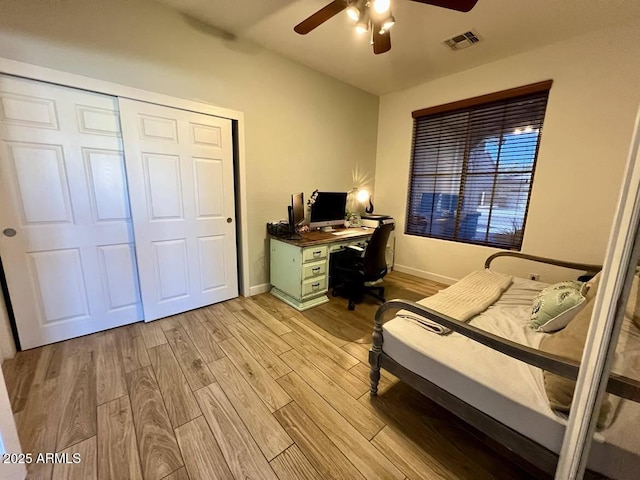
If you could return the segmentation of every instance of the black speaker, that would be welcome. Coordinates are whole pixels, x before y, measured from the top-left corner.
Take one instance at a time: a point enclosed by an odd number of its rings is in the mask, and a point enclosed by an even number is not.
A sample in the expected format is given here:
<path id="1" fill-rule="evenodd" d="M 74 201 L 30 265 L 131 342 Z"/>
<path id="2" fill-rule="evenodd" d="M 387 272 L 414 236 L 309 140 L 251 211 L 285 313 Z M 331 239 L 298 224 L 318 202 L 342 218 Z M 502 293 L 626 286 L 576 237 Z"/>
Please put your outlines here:
<path id="1" fill-rule="evenodd" d="M 289 231 L 294 234 L 293 207 L 289 205 L 287 208 L 288 208 L 288 215 Z"/>

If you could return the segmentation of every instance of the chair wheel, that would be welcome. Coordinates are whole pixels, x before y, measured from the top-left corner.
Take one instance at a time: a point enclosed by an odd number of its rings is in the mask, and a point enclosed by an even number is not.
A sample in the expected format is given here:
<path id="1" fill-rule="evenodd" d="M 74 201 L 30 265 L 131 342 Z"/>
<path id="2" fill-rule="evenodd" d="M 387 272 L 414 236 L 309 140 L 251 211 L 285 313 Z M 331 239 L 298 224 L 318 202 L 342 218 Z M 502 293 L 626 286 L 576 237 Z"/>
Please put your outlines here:
<path id="1" fill-rule="evenodd" d="M 353 311 L 355 308 L 355 304 L 353 302 L 349 302 L 348 306 L 348 310 Z"/>

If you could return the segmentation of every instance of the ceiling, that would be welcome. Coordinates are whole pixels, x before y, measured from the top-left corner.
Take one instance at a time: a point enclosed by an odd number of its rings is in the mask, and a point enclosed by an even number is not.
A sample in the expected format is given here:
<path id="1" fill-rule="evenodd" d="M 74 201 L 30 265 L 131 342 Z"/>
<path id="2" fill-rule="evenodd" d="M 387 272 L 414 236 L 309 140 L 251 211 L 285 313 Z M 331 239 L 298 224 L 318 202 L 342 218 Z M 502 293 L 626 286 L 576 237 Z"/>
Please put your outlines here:
<path id="1" fill-rule="evenodd" d="M 416 85 L 429 80 L 609 26 L 640 20 L 640 0 L 480 0 L 470 13 L 462 13 L 406 0 L 392 0 L 392 8 L 396 23 L 391 31 L 392 50 L 384 54 L 374 55 L 366 35 L 358 36 L 346 14 L 342 12 L 305 36 L 296 34 L 292 29 L 295 25 L 327 4 L 331 0 L 158 0 L 224 33 L 228 41 L 238 38 L 248 39 L 305 65 L 374 94 L 381 95 Z M 443 44 L 443 40 L 473 28 L 481 38 L 481 42 L 467 49 L 454 51 Z"/>

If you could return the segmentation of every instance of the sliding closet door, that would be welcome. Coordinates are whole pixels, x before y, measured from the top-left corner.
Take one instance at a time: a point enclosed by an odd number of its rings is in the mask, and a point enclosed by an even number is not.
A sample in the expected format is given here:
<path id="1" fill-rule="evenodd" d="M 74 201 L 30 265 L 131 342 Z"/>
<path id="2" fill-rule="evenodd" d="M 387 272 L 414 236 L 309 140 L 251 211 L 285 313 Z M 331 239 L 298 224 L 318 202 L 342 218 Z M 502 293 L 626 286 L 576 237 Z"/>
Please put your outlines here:
<path id="1" fill-rule="evenodd" d="M 236 297 L 238 293 L 233 165 L 231 120 L 120 98 L 120 109 L 137 254 L 145 322 Z"/>
<path id="2" fill-rule="evenodd" d="M 117 99 L 103 95 L 0 75 L 0 249 L 22 349 L 30 348 L 138 321 L 142 317 L 119 121 Z"/>

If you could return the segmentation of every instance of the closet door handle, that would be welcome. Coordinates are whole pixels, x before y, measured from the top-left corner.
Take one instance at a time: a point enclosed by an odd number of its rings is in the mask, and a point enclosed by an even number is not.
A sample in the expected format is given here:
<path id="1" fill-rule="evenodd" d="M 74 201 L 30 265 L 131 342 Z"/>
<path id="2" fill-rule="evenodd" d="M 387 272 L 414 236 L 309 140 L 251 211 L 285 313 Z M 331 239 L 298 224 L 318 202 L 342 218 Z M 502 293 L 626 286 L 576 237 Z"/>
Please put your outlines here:
<path id="1" fill-rule="evenodd" d="M 232 221 L 233 221 L 231 217 L 228 217 L 226 220 L 227 223 L 232 223 Z"/>
<path id="2" fill-rule="evenodd" d="M 7 228 L 3 230 L 3 234 L 7 237 L 12 237 L 16 236 L 17 232 L 15 229 L 11 228 Z"/>

